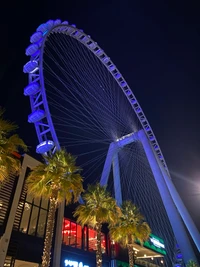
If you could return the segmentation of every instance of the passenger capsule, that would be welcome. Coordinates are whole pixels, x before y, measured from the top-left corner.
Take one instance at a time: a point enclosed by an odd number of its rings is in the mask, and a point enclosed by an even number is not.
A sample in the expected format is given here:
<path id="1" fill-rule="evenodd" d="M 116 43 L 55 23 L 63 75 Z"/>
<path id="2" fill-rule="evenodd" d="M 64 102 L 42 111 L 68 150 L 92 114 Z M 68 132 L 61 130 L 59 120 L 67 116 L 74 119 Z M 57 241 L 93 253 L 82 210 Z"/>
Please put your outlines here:
<path id="1" fill-rule="evenodd" d="M 29 85 L 24 88 L 24 94 L 25 96 L 29 96 L 34 95 L 39 92 L 40 88 L 40 86 L 38 82 L 33 82 L 29 84 Z"/>
<path id="2" fill-rule="evenodd" d="M 51 150 L 54 146 L 54 142 L 50 140 L 46 140 L 48 141 L 44 141 L 39 144 L 36 148 L 36 153 L 41 154 L 43 154 Z"/>
<path id="3" fill-rule="evenodd" d="M 30 38 L 30 42 L 32 43 L 35 43 L 39 41 L 43 38 L 43 33 L 40 31 L 35 32 Z"/>
<path id="4" fill-rule="evenodd" d="M 34 73 L 38 68 L 38 62 L 35 60 L 33 60 L 28 62 L 24 65 L 23 70 L 23 72 L 26 73 Z"/>
<path id="5" fill-rule="evenodd" d="M 25 54 L 28 56 L 32 56 L 34 54 L 38 51 L 39 47 L 37 44 L 31 44 L 31 46 L 30 44 L 26 50 Z"/>
<path id="6" fill-rule="evenodd" d="M 39 110 L 36 110 L 29 115 L 28 118 L 28 122 L 30 123 L 34 123 L 38 122 L 44 118 L 45 116 L 45 111 L 43 110 L 37 109 Z"/>

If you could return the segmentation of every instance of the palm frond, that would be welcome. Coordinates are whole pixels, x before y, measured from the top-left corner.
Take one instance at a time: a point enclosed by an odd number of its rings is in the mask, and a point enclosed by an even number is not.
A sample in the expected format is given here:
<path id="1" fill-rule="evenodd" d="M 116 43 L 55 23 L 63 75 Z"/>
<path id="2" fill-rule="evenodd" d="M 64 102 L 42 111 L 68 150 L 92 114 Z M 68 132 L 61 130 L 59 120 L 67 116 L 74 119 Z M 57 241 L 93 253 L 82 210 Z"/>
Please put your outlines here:
<path id="1" fill-rule="evenodd" d="M 114 225 L 112 225 L 108 228 L 110 229 L 109 233 L 112 240 L 114 240 L 119 243 L 123 246 L 127 246 L 129 244 L 133 244 L 138 240 L 142 246 L 142 243 L 148 239 L 151 232 L 151 230 L 148 224 L 144 220 L 144 218 L 137 207 L 130 201 L 126 201 L 122 203 L 121 210 L 121 215 L 118 219 L 117 223 Z"/>
<path id="2" fill-rule="evenodd" d="M 68 205 L 71 201 L 76 201 L 79 199 L 80 195 L 84 190 L 83 189 L 82 182 L 83 180 L 80 174 L 80 168 L 76 164 L 75 159 L 71 154 L 67 153 L 65 149 L 61 149 L 60 151 L 55 151 L 57 152 L 51 156 L 53 157 L 44 156 L 44 163 L 40 164 L 35 168 L 31 172 L 27 179 L 27 184 L 29 192 L 33 194 L 33 195 L 42 196 L 46 198 L 50 198 L 51 194 L 52 194 L 53 190 L 57 190 L 57 201 L 62 202 L 65 198 Z"/>
<path id="3" fill-rule="evenodd" d="M 82 225 L 86 224 L 94 228 L 97 224 L 110 223 L 114 223 L 119 215 L 119 211 L 120 211 L 116 204 L 116 201 L 110 196 L 109 192 L 106 191 L 106 187 L 100 186 L 100 184 L 95 184 L 97 185 L 89 185 L 85 194 L 83 194 L 83 199 L 85 203 L 86 204 L 78 206 L 74 214 L 75 217 L 77 217 L 78 222 Z"/>
<path id="4" fill-rule="evenodd" d="M 17 125 L 11 122 L 4 119 L 3 116 L 5 112 L 5 109 L 4 109 L 0 107 L 0 135 L 3 134 L 3 135 L 7 135 L 16 130 L 18 127 Z"/>

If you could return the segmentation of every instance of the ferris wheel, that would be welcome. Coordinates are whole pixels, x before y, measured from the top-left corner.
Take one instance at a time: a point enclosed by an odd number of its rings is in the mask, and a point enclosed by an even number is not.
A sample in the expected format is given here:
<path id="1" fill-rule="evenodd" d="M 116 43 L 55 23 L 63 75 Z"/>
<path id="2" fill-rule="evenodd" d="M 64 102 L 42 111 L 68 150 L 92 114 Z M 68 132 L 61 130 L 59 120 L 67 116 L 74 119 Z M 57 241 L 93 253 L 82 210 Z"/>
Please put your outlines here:
<path id="1" fill-rule="evenodd" d="M 24 66 L 23 71 L 29 75 L 29 82 L 24 91 L 24 95 L 30 97 L 31 113 L 28 117 L 28 122 L 34 124 L 39 142 L 35 152 L 42 154 L 51 154 L 63 147 L 78 157 L 78 162 L 84 170 L 83 175 L 87 182 L 93 182 L 98 179 L 102 184 L 114 189 L 115 196 L 119 205 L 123 199 L 130 198 L 142 207 L 144 214 L 149 217 L 151 227 L 167 240 L 170 252 L 174 244 L 173 234 L 177 229 L 171 221 L 171 227 L 168 219 L 172 210 L 177 214 L 172 216 L 178 216 L 175 205 L 170 211 L 166 209 L 166 199 L 169 195 L 169 189 L 171 185 L 168 168 L 159 145 L 151 127 L 142 109 L 130 87 L 116 66 L 96 42 L 88 35 L 74 25 L 59 20 L 50 20 L 39 26 L 30 38 L 31 43 L 26 50 L 26 55 L 31 58 Z M 186 239 L 182 238 L 179 242 L 185 243 Z M 113 174 L 110 173 L 113 168 Z M 179 234 L 176 239 L 180 238 Z"/>

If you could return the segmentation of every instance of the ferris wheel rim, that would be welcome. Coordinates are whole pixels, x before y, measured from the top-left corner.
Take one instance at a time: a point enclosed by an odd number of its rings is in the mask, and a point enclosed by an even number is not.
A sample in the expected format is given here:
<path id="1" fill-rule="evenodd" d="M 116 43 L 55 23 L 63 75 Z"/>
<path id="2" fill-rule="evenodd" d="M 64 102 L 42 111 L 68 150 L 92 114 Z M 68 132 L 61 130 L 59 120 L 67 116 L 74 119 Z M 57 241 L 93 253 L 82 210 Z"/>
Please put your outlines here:
<path id="1" fill-rule="evenodd" d="M 112 76 L 117 83 L 120 88 L 129 102 L 137 117 L 140 123 L 148 138 L 152 148 L 158 159 L 164 167 L 169 175 L 169 171 L 167 165 L 162 152 L 155 135 L 137 99 L 126 81 L 121 73 L 112 61 L 107 55 L 101 47 L 88 35 L 81 30 L 76 27 L 76 25 L 63 22 L 59 20 L 54 20 L 58 23 L 48 28 L 47 23 L 42 24 L 37 28 L 36 33 L 41 31 L 37 30 L 43 25 L 44 29 L 46 24 L 46 31 L 42 33 L 43 35 L 42 40 L 40 46 L 40 51 L 39 55 L 33 56 L 30 57 L 31 61 L 35 61 L 35 57 L 38 58 L 39 63 L 38 67 L 39 73 L 39 78 L 41 86 L 41 91 L 43 102 L 44 109 L 47 120 L 51 134 L 55 146 L 51 149 L 60 149 L 60 145 L 53 122 L 51 116 L 49 108 L 44 80 L 43 65 L 44 48 L 50 34 L 55 33 L 61 33 L 71 37 L 71 38 L 75 39 L 93 53 L 106 68 L 107 70 Z M 37 123 L 34 123 L 36 130 L 37 136 L 40 143 L 42 140 L 40 134 L 41 134 Z M 30 98 L 32 112 L 34 111 L 33 102 Z M 29 84 L 31 80 L 32 73 L 29 73 Z"/>

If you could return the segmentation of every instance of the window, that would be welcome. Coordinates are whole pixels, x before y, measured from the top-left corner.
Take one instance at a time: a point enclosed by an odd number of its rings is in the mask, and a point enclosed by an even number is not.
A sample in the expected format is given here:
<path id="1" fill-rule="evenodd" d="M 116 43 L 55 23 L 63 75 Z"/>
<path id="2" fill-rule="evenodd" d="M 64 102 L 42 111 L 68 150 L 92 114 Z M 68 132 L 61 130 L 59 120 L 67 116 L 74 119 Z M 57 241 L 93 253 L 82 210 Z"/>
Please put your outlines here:
<path id="1" fill-rule="evenodd" d="M 84 250 L 86 250 L 87 252 L 88 248 L 88 242 L 87 238 L 88 234 L 88 229 L 85 225 L 84 228 L 84 240 L 83 238 L 84 242 Z"/>
<path id="2" fill-rule="evenodd" d="M 22 219 L 20 225 L 20 231 L 27 234 L 40 237 L 44 237 L 45 232 L 45 228 L 47 220 L 48 208 L 48 200 L 40 199 L 42 198 L 37 198 L 33 199 L 32 195 L 27 194 L 26 199 L 24 203 L 20 203 L 24 206 L 23 208 L 23 212 Z"/>
<path id="3" fill-rule="evenodd" d="M 27 230 L 30 216 L 31 210 L 31 205 L 27 203 L 24 204 L 24 209 L 22 218 L 20 226 L 20 231 L 24 233 L 27 233 Z"/>
<path id="4" fill-rule="evenodd" d="M 28 234 L 31 235 L 35 236 L 36 232 L 37 222 L 38 218 L 39 208 L 37 206 L 33 206 L 32 209 L 31 217 L 29 225 L 29 229 Z"/>
<path id="5" fill-rule="evenodd" d="M 47 210 L 40 209 L 39 219 L 37 227 L 37 236 L 39 237 L 43 237 L 45 233 L 45 229 L 47 217 Z"/>
<path id="6" fill-rule="evenodd" d="M 81 250 L 82 244 L 82 227 L 81 226 L 77 224 L 77 248 L 80 248 Z"/>
<path id="7" fill-rule="evenodd" d="M 66 245 L 72 246 L 73 247 L 82 248 L 82 230 L 81 226 L 75 223 L 76 222 L 71 222 L 70 220 L 64 219 L 63 228 L 63 243 Z"/>
<path id="8" fill-rule="evenodd" d="M 63 243 L 66 245 L 86 250 L 92 251 L 96 251 L 97 241 L 97 232 L 94 230 L 87 227 L 86 226 L 82 229 L 81 225 L 80 225 L 65 218 L 63 221 L 63 232 L 62 230 L 63 236 Z M 105 234 L 101 233 L 101 239 L 102 253 L 106 253 L 106 241 Z M 83 244 L 82 242 L 83 239 Z"/>
<path id="9" fill-rule="evenodd" d="M 71 223 L 71 227 L 69 235 L 70 239 L 70 245 L 74 247 L 76 247 L 76 241 L 77 233 L 76 228 L 77 224 L 72 222 Z"/>
<path id="10" fill-rule="evenodd" d="M 88 229 L 89 243 L 89 250 L 92 251 L 96 251 L 97 247 L 97 233 L 96 231 L 92 229 Z M 101 245 L 102 253 L 106 253 L 106 249 L 105 234 L 101 233 Z"/>
<path id="11" fill-rule="evenodd" d="M 89 247 L 89 251 L 95 251 L 96 249 L 97 244 L 97 240 L 95 239 L 97 239 L 97 235 L 96 231 L 92 229 L 88 229 L 88 233 Z"/>

